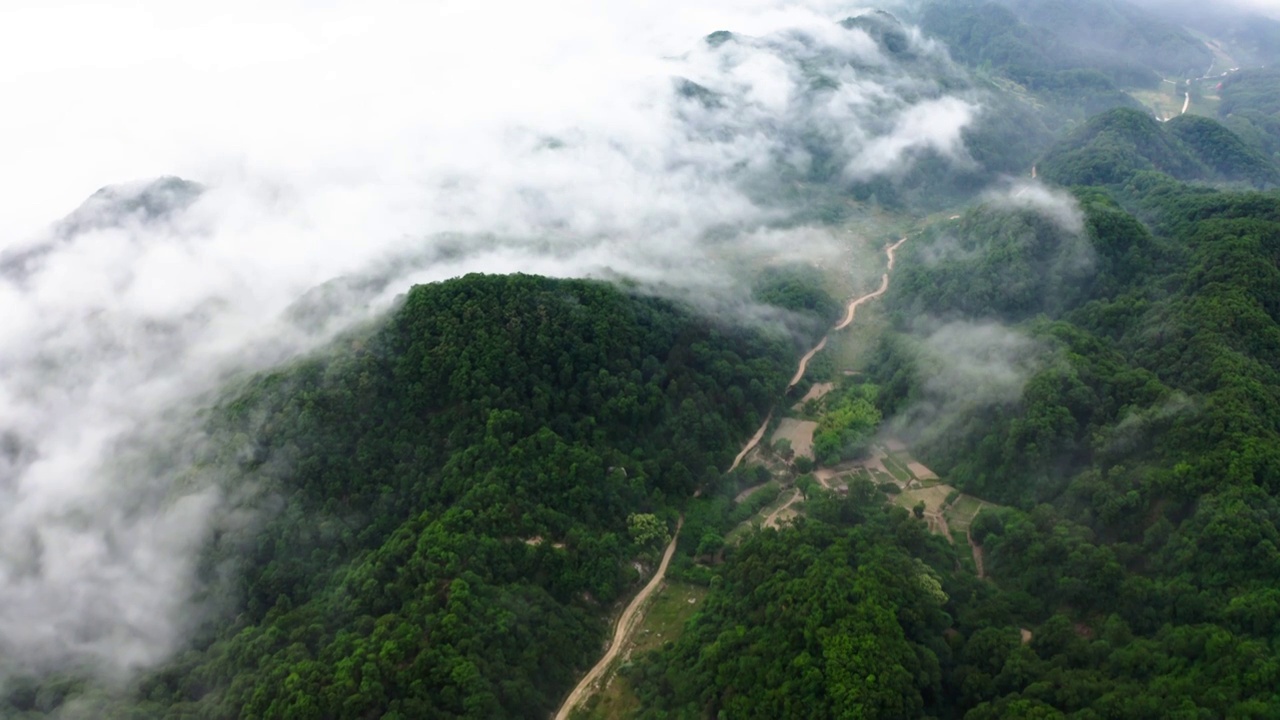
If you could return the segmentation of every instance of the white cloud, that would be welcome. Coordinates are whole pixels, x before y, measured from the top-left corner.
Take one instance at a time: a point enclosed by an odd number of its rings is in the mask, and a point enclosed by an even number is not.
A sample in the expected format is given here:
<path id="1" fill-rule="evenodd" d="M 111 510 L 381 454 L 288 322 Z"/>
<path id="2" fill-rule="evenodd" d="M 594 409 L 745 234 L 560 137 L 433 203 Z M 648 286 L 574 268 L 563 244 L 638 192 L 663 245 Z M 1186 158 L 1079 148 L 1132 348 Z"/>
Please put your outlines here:
<path id="1" fill-rule="evenodd" d="M 930 149 L 955 160 L 967 159 L 961 133 L 973 120 L 978 109 L 975 105 L 955 97 L 944 97 L 934 100 L 929 100 L 903 108 L 895 120 L 893 129 L 886 134 L 873 139 L 861 148 L 846 167 L 846 172 L 850 177 L 862 179 L 889 172 L 902 167 L 904 158 L 921 151 Z"/>
<path id="2" fill-rule="evenodd" d="M 353 296 L 348 321 L 385 307 L 407 284 L 479 270 L 571 275 L 612 270 L 685 288 L 725 283 L 715 270 L 737 257 L 836 251 L 826 231 L 763 229 L 777 215 L 742 189 L 747 178 L 773 179 L 774 162 L 807 163 L 795 139 L 811 131 L 854 157 L 860 173 L 888 172 L 923 147 L 960 157 L 956 135 L 973 111 L 887 59 L 867 34 L 833 24 L 854 10 L 826 0 L 781 5 L 765 0 L 633 4 L 354 0 L 196 3 L 143 0 L 111 7 L 58 0 L 15 0 L 0 6 L 0 82 L 9 111 L 0 114 L 0 194 L 8 200 L 0 225 L 0 250 L 50 243 L 51 250 L 0 282 L 0 655 L 28 667 L 83 661 L 116 673 L 156 661 L 182 637 L 195 548 L 229 508 L 213 486 L 177 481 L 185 455 L 158 469 L 140 462 L 127 443 L 148 439 L 192 450 L 200 435 L 170 408 L 215 387 L 228 369 L 267 365 L 325 340 L 281 323 L 280 316 L 303 292 L 337 276 L 388 268 L 396 280 L 375 298 Z M 210 189 L 188 207 L 163 218 L 128 216 L 60 235 L 44 228 L 99 187 L 124 180 L 172 174 L 206 183 Z M 724 108 L 707 108 L 672 94 L 672 76 L 688 77 L 725 96 Z M 841 88 L 815 100 L 805 68 L 830 56 Z M 744 33 L 741 43 L 712 52 L 700 39 L 718 28 Z M 705 239 L 710 228 L 734 228 L 729 241 Z M 81 219 L 93 221 L 105 210 L 94 200 Z M 439 249 L 449 243 L 469 251 L 444 259 Z"/>

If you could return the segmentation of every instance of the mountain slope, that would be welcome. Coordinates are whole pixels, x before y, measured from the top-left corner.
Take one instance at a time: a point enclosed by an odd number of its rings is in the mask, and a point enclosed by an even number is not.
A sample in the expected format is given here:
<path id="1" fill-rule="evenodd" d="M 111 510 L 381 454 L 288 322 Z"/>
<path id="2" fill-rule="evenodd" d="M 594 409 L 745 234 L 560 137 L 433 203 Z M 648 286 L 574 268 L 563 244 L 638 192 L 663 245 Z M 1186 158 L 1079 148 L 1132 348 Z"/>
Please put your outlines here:
<path id="1" fill-rule="evenodd" d="M 717 325 L 663 300 L 628 295 L 605 283 L 518 276 L 470 276 L 413 289 L 383 325 L 345 338 L 327 352 L 288 368 L 246 380 L 208 414 L 212 441 L 191 478 L 221 481 L 229 494 L 247 495 L 252 527 L 220 536 L 204 561 L 208 592 L 219 589 L 218 577 L 235 577 L 235 613 L 207 624 L 195 648 L 141 681 L 134 699 L 123 703 L 89 689 L 75 703 L 100 703 L 100 716 L 207 717 L 530 717 L 548 714 L 599 650 L 606 609 L 638 580 L 630 562 L 646 559 L 662 536 L 636 533 L 632 514 L 654 512 L 658 529 L 674 518 L 674 505 L 726 465 L 786 381 L 791 339 Z M 50 712 L 67 680 L 33 681 Z M 7 715 L 36 709 L 34 693 L 9 692 Z"/>
<path id="2" fill-rule="evenodd" d="M 1064 185 L 1110 185 L 1122 183 L 1138 171 L 1154 170 L 1184 181 L 1224 181 L 1247 182 L 1262 186 L 1275 184 L 1280 177 L 1280 171 L 1273 162 L 1248 146 L 1231 131 L 1209 118 L 1182 118 L 1162 124 L 1144 113 L 1127 109 L 1117 109 L 1094 117 L 1049 150 L 1039 163 L 1040 172 L 1045 178 Z"/>

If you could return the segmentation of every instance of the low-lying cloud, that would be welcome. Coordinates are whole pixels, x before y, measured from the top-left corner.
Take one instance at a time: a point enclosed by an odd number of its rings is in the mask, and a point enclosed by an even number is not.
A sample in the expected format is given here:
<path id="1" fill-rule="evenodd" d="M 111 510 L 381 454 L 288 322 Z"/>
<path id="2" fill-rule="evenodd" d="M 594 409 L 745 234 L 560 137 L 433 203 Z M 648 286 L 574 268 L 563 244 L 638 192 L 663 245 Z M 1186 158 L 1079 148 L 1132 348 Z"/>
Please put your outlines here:
<path id="1" fill-rule="evenodd" d="M 190 605 L 196 550 L 233 509 L 215 483 L 186 473 L 201 441 L 186 406 L 238 371 L 269 366 L 322 344 L 336 332 L 387 308 L 408 285 L 475 271 L 635 277 L 691 295 L 727 287 L 726 272 L 745 257 L 841 257 L 831 231 L 795 223 L 776 199 L 780 176 L 793 188 L 823 159 L 843 168 L 835 182 L 897 172 L 924 151 L 966 161 L 959 137 L 977 108 L 936 83 L 946 55 L 909 29 L 896 51 L 864 29 L 836 24 L 855 11 L 825 0 L 783 5 L 761 0 L 609 6 L 578 0 L 555 4 L 443 2 L 224 2 L 202 13 L 154 0 L 114 8 L 21 0 L 0 9 L 0 75 L 11 112 L 0 115 L 0 191 L 9 201 L 0 229 L 0 632 L 0 675 L 79 665 L 113 677 L 152 664 L 177 647 L 195 612 Z M 198 181 L 202 187 L 140 183 L 93 198 L 61 225 L 49 225 L 101 185 L 166 174 Z M 377 282 L 336 284 L 319 317 L 297 323 L 299 298 L 323 283 L 344 278 L 377 278 Z M 741 34 L 717 45 L 702 37 L 722 27 Z"/>
<path id="2" fill-rule="evenodd" d="M 1011 405 L 1019 400 L 1029 379 L 1052 359 L 1042 343 L 1013 328 L 991 321 L 958 321 L 938 323 L 926 330 L 922 319 L 917 367 L 921 380 L 919 396 L 892 420 L 893 431 L 906 439 L 926 443 L 932 438 L 945 437 L 957 431 L 959 423 L 981 416 L 982 409 Z"/>

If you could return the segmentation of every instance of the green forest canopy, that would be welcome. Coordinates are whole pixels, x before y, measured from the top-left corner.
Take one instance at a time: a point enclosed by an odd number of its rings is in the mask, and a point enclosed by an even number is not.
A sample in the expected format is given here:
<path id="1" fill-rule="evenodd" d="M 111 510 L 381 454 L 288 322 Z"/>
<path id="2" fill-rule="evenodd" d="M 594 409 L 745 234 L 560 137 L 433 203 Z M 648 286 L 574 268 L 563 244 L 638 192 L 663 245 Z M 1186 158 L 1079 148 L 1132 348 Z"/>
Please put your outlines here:
<path id="1" fill-rule="evenodd" d="M 75 677 L 21 680 L 6 692 L 0 715 L 18 717 L 55 711 L 70 694 L 96 717 L 485 718 L 547 716 L 594 659 L 605 631 L 605 611 L 639 579 L 629 563 L 653 550 L 628 532 L 638 513 L 654 513 L 668 526 L 682 501 L 723 469 L 781 392 L 796 352 L 792 337 L 717 323 L 662 299 L 632 295 L 600 282 L 475 275 L 413 289 L 382 326 L 346 338 L 323 354 L 240 383 L 208 414 L 212 448 L 196 472 L 235 471 L 228 488 L 254 492 L 264 524 L 249 537 L 223 537 L 204 562 L 211 576 L 229 565 L 236 567 L 236 613 L 206 628 L 196 647 L 142 680 L 129 701 L 89 687 Z M 812 295 L 819 308 L 831 301 Z"/>

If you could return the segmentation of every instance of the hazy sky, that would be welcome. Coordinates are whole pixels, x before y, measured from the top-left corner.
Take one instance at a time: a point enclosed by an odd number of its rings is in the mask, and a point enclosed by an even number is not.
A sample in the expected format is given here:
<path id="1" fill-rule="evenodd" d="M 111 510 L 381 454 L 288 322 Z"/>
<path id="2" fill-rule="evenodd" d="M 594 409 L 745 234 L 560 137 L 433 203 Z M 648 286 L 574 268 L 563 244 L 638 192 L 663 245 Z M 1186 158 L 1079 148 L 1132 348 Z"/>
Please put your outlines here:
<path id="1" fill-rule="evenodd" d="M 840 4 L 817 1 L 783 6 L 764 0 L 714 0 L 707 2 L 602 3 L 572 0 L 551 3 L 369 0 L 173 2 L 158 0 L 107 3 L 11 0 L 0 5 L 0 82 L 9 110 L 0 117 L 0 192 L 10 199 L 0 227 L 1 243 L 30 234 L 103 185 L 139 177 L 174 174 L 215 181 L 230 177 L 298 183 L 335 192 L 359 184 L 411 185 L 418 174 L 442 167 L 483 163 L 495 128 L 626 122 L 646 97 L 637 90 L 668 74 L 659 58 L 684 52 L 710 30 L 725 27 L 754 34 L 780 26 L 786 17 L 834 16 Z M 481 135 L 481 147 L 467 148 Z"/>

